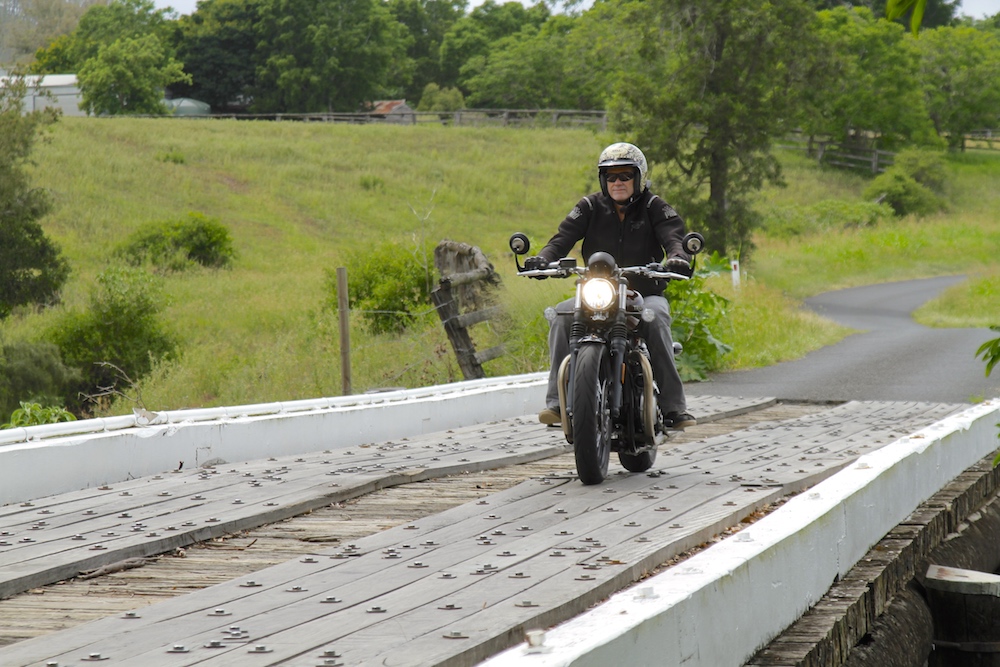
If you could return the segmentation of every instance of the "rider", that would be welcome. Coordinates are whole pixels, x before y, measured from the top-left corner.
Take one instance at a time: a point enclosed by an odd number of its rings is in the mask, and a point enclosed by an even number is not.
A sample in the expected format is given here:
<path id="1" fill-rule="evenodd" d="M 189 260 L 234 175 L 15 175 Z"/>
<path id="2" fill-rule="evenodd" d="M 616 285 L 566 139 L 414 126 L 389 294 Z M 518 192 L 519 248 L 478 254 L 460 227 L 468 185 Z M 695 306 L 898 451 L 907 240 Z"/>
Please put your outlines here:
<path id="1" fill-rule="evenodd" d="M 683 250 L 684 222 L 669 204 L 649 191 L 647 160 L 639 148 L 629 143 L 613 143 L 600 154 L 597 168 L 602 191 L 583 197 L 560 224 L 556 233 L 537 256 L 528 258 L 524 264 L 525 269 L 539 269 L 569 254 L 577 242 L 581 240 L 584 259 L 599 251 L 609 252 L 621 266 L 634 266 L 665 261 L 665 270 L 691 275 L 691 257 Z M 660 390 L 659 405 L 665 428 L 682 429 L 698 423 L 687 411 L 684 389 L 673 360 L 673 345 L 670 328 L 671 318 L 668 301 L 663 295 L 665 281 L 634 276 L 629 285 L 642 295 L 645 307 L 653 310 L 657 317 L 643 327 L 654 377 Z M 558 367 L 569 352 L 569 336 L 572 318 L 561 314 L 552 320 L 548 337 L 551 365 L 545 408 L 539 414 L 539 422 L 550 425 L 561 423 L 558 395 Z M 572 313 L 575 301 L 571 298 L 555 306 L 558 313 Z"/>

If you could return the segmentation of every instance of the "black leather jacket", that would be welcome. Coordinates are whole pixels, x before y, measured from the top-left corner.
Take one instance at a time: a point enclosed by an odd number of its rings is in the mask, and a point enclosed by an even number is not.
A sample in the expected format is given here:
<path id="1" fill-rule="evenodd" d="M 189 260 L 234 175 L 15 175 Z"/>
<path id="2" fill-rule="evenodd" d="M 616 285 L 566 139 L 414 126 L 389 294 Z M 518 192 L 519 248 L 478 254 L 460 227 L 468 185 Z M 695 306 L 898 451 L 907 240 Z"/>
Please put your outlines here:
<path id="1" fill-rule="evenodd" d="M 683 251 L 682 242 L 685 231 L 684 221 L 669 204 L 646 189 L 626 210 L 624 220 L 620 222 L 612 200 L 599 192 L 583 197 L 561 223 L 556 233 L 538 254 L 550 262 L 568 256 L 578 241 L 582 240 L 582 256 L 585 262 L 594 252 L 603 251 L 610 253 L 621 266 L 644 265 L 653 262 L 661 262 L 665 257 L 681 257 L 690 262 L 692 257 Z M 641 278 L 633 278 L 630 286 L 644 296 L 661 295 L 665 287 L 664 281 Z"/>

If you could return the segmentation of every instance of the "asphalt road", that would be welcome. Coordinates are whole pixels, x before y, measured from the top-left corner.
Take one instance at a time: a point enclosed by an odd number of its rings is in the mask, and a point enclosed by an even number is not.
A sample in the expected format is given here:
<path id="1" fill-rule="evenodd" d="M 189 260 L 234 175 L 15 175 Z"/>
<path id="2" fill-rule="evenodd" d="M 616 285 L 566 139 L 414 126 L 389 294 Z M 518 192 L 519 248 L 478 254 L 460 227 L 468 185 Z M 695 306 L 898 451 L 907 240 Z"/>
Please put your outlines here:
<path id="1" fill-rule="evenodd" d="M 759 369 L 713 374 L 707 382 L 686 384 L 688 395 L 768 396 L 789 400 L 831 401 L 860 400 L 906 400 L 961 403 L 1000 396 L 1000 366 L 988 379 L 985 375 L 985 364 L 974 354 L 981 344 L 997 335 L 989 329 L 933 329 L 918 324 L 910 318 L 914 310 L 946 288 L 963 280 L 963 275 L 890 283 L 828 292 L 806 300 L 807 306 L 824 316 L 859 331 L 836 344 L 814 351 L 801 359 Z"/>

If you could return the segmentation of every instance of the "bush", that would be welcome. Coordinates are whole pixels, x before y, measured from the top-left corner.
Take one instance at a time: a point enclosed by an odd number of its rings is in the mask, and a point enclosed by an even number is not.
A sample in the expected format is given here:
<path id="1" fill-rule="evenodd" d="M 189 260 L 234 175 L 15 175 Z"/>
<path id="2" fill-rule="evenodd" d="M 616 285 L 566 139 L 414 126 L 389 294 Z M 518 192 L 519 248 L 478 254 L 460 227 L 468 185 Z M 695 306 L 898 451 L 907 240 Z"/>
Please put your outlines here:
<path id="1" fill-rule="evenodd" d="M 367 254 L 352 256 L 346 265 L 349 285 L 349 305 L 352 310 L 359 310 L 371 333 L 401 333 L 412 323 L 418 313 L 430 307 L 431 276 L 429 259 L 431 252 L 427 245 L 408 250 L 401 245 L 390 241 L 376 247 Z M 334 309 L 338 308 L 336 271 L 327 270 L 327 284 L 330 297 L 327 304 Z"/>
<path id="2" fill-rule="evenodd" d="M 875 226 L 883 220 L 891 219 L 895 214 L 890 205 L 868 201 L 855 202 L 832 200 L 823 200 L 808 206 L 791 206 L 773 210 L 765 214 L 763 228 L 771 235 L 785 238 L 840 229 Z"/>
<path id="3" fill-rule="evenodd" d="M 942 152 L 925 149 L 911 148 L 899 152 L 895 157 L 892 169 L 901 171 L 935 193 L 940 194 L 944 193 L 944 188 L 947 177 L 947 169 Z"/>
<path id="4" fill-rule="evenodd" d="M 707 278 L 717 273 L 716 268 L 723 261 L 716 257 L 707 259 L 707 270 L 700 270 L 688 281 L 674 281 L 669 284 L 666 293 L 670 303 L 673 320 L 671 328 L 673 339 L 683 345 L 683 353 L 676 357 L 676 367 L 683 381 L 704 380 L 711 371 L 719 368 L 723 356 L 730 351 L 731 347 L 717 338 L 714 332 L 718 331 L 726 315 L 728 300 L 708 289 L 705 284 Z"/>
<path id="5" fill-rule="evenodd" d="M 24 427 L 71 421 L 75 421 L 75 416 L 60 406 L 52 406 L 44 407 L 38 403 L 20 402 L 20 407 L 12 412 L 9 423 L 0 425 L 0 429 L 6 429 Z"/>
<path id="6" fill-rule="evenodd" d="M 227 228 L 219 220 L 191 211 L 185 219 L 150 223 L 140 228 L 123 244 L 117 248 L 114 254 L 133 266 L 142 266 L 148 262 L 158 270 L 166 272 L 184 270 L 197 264 L 209 268 L 223 268 L 229 265 L 235 256 L 232 238 Z"/>
<path id="7" fill-rule="evenodd" d="M 898 216 L 911 215 L 922 216 L 931 214 L 944 208 L 944 202 L 938 195 L 943 192 L 946 178 L 946 167 L 941 153 L 924 149 L 907 149 L 897 154 L 894 160 L 894 165 L 873 180 L 865 191 L 864 197 L 888 204 Z"/>
<path id="8" fill-rule="evenodd" d="M 943 208 L 943 201 L 929 189 L 918 182 L 912 177 L 895 168 L 891 168 L 884 173 L 874 179 L 864 192 L 864 196 L 890 206 L 897 216 L 914 215 L 920 217 L 934 213 Z"/>
<path id="9" fill-rule="evenodd" d="M 453 112 L 465 108 L 465 100 L 460 90 L 456 88 L 441 88 L 437 83 L 428 83 L 423 90 L 417 110 L 424 112 Z"/>
<path id="10" fill-rule="evenodd" d="M 80 369 L 81 378 L 75 385 L 77 393 L 68 399 L 68 406 L 77 411 L 83 411 L 85 397 L 114 391 L 122 380 L 135 382 L 150 371 L 157 360 L 170 358 L 176 350 L 176 341 L 163 328 L 158 318 L 162 305 L 158 281 L 144 270 L 125 266 L 113 266 L 98 276 L 99 287 L 91 296 L 88 310 L 81 313 L 70 313 L 48 331 L 45 337 L 59 347 L 65 362 Z"/>
<path id="11" fill-rule="evenodd" d="M 79 371 L 64 364 L 57 346 L 51 343 L 35 343 L 19 341 L 3 346 L 0 350 L 0 414 L 6 415 L 16 409 L 21 401 L 35 402 L 50 405 L 63 404 L 69 387 L 80 379 Z"/>

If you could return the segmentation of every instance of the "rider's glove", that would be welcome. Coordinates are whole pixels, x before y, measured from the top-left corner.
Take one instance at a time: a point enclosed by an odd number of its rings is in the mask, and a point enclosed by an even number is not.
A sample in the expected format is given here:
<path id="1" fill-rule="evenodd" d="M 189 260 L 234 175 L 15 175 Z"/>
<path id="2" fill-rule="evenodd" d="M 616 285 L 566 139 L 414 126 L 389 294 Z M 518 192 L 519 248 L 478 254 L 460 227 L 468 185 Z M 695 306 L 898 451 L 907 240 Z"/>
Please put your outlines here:
<path id="1" fill-rule="evenodd" d="M 692 272 L 690 262 L 682 257 L 676 256 L 667 259 L 665 263 L 665 268 L 667 271 L 690 276 Z"/>
<path id="2" fill-rule="evenodd" d="M 533 270 L 540 270 L 548 268 L 548 263 L 545 258 L 538 256 L 525 258 L 524 265 L 524 270 L 528 271 Z M 544 279 L 548 276 L 532 276 L 533 278 L 540 279 Z"/>

